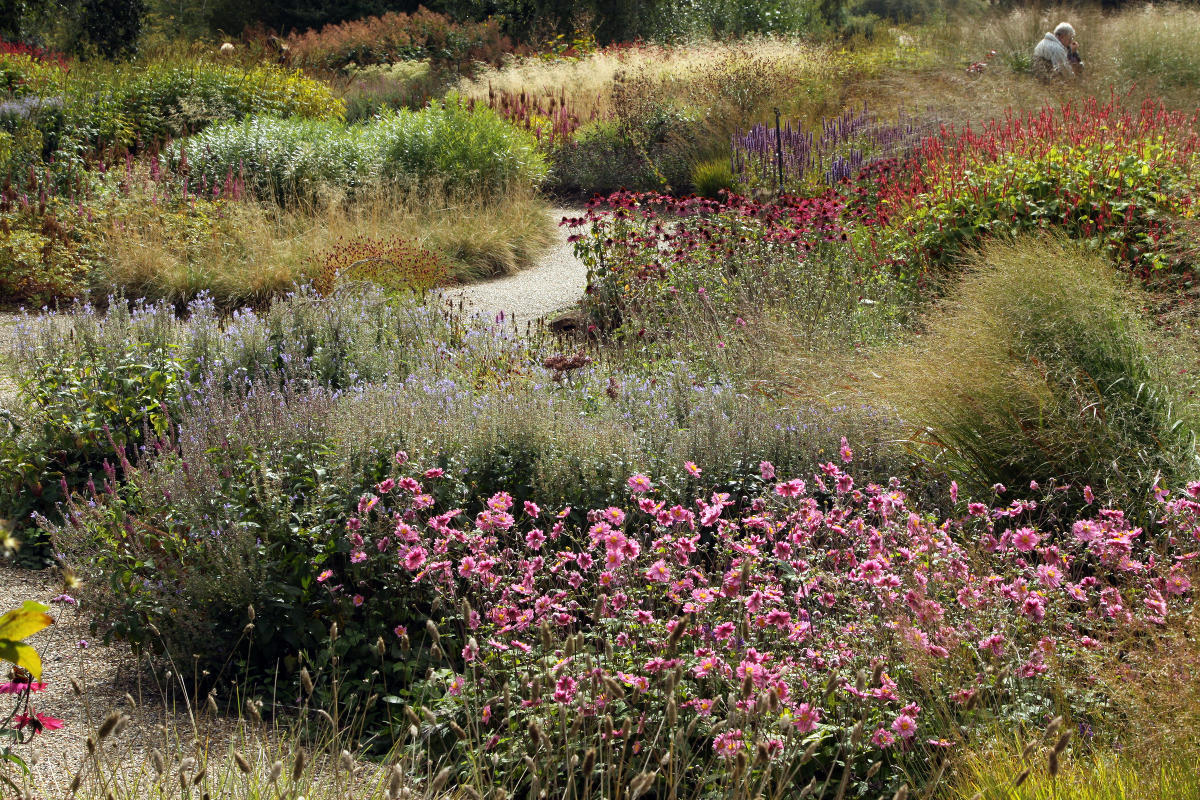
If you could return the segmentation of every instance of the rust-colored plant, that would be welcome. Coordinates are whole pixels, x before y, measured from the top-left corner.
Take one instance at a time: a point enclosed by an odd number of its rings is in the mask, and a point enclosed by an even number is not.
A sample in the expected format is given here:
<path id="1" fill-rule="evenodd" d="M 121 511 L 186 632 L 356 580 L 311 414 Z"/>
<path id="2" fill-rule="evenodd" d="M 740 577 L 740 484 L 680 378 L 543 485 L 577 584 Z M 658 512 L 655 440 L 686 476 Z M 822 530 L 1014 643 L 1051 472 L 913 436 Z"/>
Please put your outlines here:
<path id="1" fill-rule="evenodd" d="M 359 236 L 339 244 L 314 261 L 313 284 L 315 290 L 322 295 L 330 295 L 340 283 L 351 281 L 365 281 L 379 286 L 391 294 L 409 291 L 420 293 L 446 282 L 450 269 L 441 255 L 426 249 L 414 242 L 397 236 L 387 239 Z"/>

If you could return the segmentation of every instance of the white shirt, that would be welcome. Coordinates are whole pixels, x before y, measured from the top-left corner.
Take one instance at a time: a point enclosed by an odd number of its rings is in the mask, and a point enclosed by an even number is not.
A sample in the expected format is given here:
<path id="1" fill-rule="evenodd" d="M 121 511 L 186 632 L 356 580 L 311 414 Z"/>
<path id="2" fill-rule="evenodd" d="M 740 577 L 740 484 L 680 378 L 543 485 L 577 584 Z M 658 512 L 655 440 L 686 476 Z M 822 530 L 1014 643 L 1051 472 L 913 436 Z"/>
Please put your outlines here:
<path id="1" fill-rule="evenodd" d="M 1041 58 L 1049 61 L 1053 72 L 1058 73 L 1064 73 L 1070 76 L 1074 74 L 1068 60 L 1068 50 L 1053 33 L 1047 32 L 1035 47 L 1033 55 L 1035 60 Z"/>

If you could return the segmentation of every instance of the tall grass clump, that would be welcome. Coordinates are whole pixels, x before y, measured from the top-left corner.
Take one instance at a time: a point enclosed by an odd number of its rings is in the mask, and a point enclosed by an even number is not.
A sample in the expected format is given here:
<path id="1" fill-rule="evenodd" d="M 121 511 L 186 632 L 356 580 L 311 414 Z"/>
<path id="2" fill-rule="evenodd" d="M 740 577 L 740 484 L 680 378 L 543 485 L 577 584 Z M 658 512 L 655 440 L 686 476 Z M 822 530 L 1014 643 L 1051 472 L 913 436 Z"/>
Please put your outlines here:
<path id="1" fill-rule="evenodd" d="M 1177 750 L 1162 752 L 1154 762 L 1148 762 L 1122 752 L 1101 749 L 1057 761 L 1053 775 L 1050 770 L 1049 747 L 1039 748 L 1023 758 L 1019 748 L 981 750 L 968 753 L 958 769 L 960 776 L 953 784 L 951 797 L 984 800 L 1171 800 L 1195 800 L 1200 797 L 1200 775 L 1195 768 L 1195 752 Z"/>
<path id="2" fill-rule="evenodd" d="M 992 243 L 974 258 L 961 286 L 929 322 L 929 331 L 912 350 L 901 354 L 887 366 L 891 376 L 881 391 L 895 398 L 912 420 L 928 425 L 925 453 L 971 487 L 1028 485 L 1032 481 L 1073 484 L 1078 492 L 1087 486 L 1103 497 L 1145 499 L 1154 485 L 1196 476 L 1197 468 L 1192 414 L 1154 362 L 1154 339 L 1139 314 L 1140 300 L 1108 262 L 1082 245 L 1050 236 Z"/>

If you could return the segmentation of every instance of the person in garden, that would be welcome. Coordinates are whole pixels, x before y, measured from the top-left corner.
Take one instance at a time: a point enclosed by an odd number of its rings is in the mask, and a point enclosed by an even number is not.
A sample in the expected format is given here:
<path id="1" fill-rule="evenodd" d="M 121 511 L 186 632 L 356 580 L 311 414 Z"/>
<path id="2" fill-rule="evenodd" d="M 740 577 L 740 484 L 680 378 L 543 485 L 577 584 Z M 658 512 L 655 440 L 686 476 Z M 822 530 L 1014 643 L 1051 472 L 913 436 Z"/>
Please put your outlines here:
<path id="1" fill-rule="evenodd" d="M 1082 72 L 1083 64 L 1077 52 L 1077 43 L 1073 26 L 1066 22 L 1060 22 L 1052 32 L 1047 32 L 1034 48 L 1033 59 L 1033 71 L 1041 77 L 1060 77 L 1073 78 Z"/>

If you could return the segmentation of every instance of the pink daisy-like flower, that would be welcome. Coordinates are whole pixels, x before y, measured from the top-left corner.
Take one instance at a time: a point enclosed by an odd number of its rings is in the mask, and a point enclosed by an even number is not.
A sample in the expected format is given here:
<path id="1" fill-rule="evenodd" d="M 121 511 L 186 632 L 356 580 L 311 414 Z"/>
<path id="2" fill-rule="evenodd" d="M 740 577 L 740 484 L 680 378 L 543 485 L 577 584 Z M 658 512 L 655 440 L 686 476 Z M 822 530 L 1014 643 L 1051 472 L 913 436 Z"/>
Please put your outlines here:
<path id="1" fill-rule="evenodd" d="M 892 723 L 891 729 L 902 737 L 906 739 L 910 738 L 915 735 L 917 728 L 916 722 L 910 715 L 901 713 Z"/>
<path id="2" fill-rule="evenodd" d="M 332 577 L 333 573 L 332 569 L 325 569 L 320 573 L 316 579 L 318 583 L 324 583 Z"/>
<path id="3" fill-rule="evenodd" d="M 799 733 L 806 733 L 815 729 L 821 718 L 821 710 L 812 706 L 808 703 L 801 703 L 795 710 L 793 714 L 793 725 Z"/>
<path id="4" fill-rule="evenodd" d="M 642 474 L 635 474 L 628 478 L 627 484 L 633 493 L 638 494 L 648 492 L 653 489 L 653 485 L 649 478 Z"/>
<path id="5" fill-rule="evenodd" d="M 892 746 L 895 742 L 895 735 L 884 728 L 880 727 L 874 733 L 871 738 L 872 743 L 881 749 L 886 749 Z"/>
<path id="6" fill-rule="evenodd" d="M 0 694 L 21 694 L 28 690 L 31 693 L 36 693 L 45 690 L 47 684 L 39 682 L 10 682 L 0 683 Z"/>
<path id="7" fill-rule="evenodd" d="M 1014 533 L 1012 541 L 1014 546 L 1018 551 L 1025 552 L 1030 552 L 1035 548 L 1040 540 L 1040 537 L 1032 528 L 1024 527 L 1019 529 Z"/>
<path id="8" fill-rule="evenodd" d="M 414 571 L 419 569 L 426 559 L 427 555 L 426 551 L 420 547 L 412 547 L 405 556 L 404 563 L 407 570 Z"/>
<path id="9" fill-rule="evenodd" d="M 713 746 L 718 755 L 727 760 L 733 759 L 743 747 L 743 732 L 739 729 L 735 729 L 718 735 L 714 740 Z"/>
<path id="10" fill-rule="evenodd" d="M 670 571 L 664 559 L 660 559 L 650 566 L 646 573 L 646 577 L 650 580 L 657 582 L 666 582 L 670 580 Z"/>
<path id="11" fill-rule="evenodd" d="M 693 461 L 686 461 L 684 466 L 686 471 L 693 477 L 700 477 L 702 471 Z"/>

